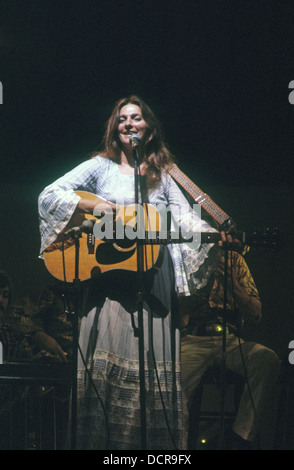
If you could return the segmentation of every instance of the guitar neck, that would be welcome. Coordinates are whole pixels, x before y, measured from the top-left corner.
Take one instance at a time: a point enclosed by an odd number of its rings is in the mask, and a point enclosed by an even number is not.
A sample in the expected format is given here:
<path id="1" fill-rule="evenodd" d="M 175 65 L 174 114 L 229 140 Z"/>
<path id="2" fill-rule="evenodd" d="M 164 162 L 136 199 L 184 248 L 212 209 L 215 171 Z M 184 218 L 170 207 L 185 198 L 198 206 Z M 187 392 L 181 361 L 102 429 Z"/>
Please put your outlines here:
<path id="1" fill-rule="evenodd" d="M 141 243 L 143 245 L 163 245 L 195 242 L 199 244 L 207 243 L 210 244 L 214 244 L 221 240 L 221 232 L 188 232 L 158 231 L 143 231 L 138 234 L 134 234 L 132 238 L 116 237 L 114 233 L 114 238 L 104 238 L 104 242 L 115 242 L 119 244 L 119 240 L 131 246 L 135 242 Z M 268 229 L 264 232 L 257 232 L 250 234 L 238 231 L 232 234 L 233 238 L 237 239 L 241 244 L 256 247 L 270 247 L 275 250 L 279 249 L 282 245 L 279 235 L 276 231 L 269 231 Z"/>
<path id="2" fill-rule="evenodd" d="M 171 231 L 163 232 L 147 231 L 143 237 L 138 238 L 144 244 L 161 244 L 165 245 L 175 243 L 183 243 L 196 242 L 200 244 L 207 243 L 214 244 L 221 240 L 221 236 L 220 232 L 169 232 Z M 238 231 L 238 232 L 232 234 L 233 238 L 236 238 L 241 244 L 256 247 L 270 247 L 277 250 L 281 245 L 278 234 L 274 231 L 273 233 L 269 231 L 258 233 L 250 234 Z"/>
<path id="3" fill-rule="evenodd" d="M 200 244 L 205 243 L 216 243 L 221 240 L 221 234 L 218 232 L 183 232 L 161 231 L 149 231 L 142 235 L 141 233 L 138 237 L 133 240 L 143 244 L 152 245 L 165 245 L 174 243 L 178 244 L 179 243 L 199 242 Z M 244 241 L 246 237 L 242 237 L 239 241 Z M 106 241 L 115 241 L 110 239 Z M 118 241 L 118 238 L 114 240 Z"/>

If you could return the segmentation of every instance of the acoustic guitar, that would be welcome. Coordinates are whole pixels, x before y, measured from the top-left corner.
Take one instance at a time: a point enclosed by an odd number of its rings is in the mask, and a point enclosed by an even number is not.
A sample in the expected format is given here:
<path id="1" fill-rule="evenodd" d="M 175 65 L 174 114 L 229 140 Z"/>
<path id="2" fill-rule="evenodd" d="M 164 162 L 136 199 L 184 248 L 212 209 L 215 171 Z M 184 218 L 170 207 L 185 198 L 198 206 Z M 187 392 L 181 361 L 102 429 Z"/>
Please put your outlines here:
<path id="1" fill-rule="evenodd" d="M 76 276 L 77 244 L 78 242 L 78 276 L 80 280 L 84 281 L 108 271 L 120 269 L 126 271 L 137 271 L 138 244 L 142 245 L 142 268 L 144 272 L 153 268 L 158 269 L 161 263 L 161 246 L 171 243 L 186 243 L 197 240 L 198 247 L 201 243 L 217 243 L 221 238 L 219 232 L 186 233 L 171 232 L 163 229 L 161 216 L 156 207 L 150 204 L 142 204 L 137 209 L 136 205 L 121 206 L 116 210 L 99 217 L 94 217 L 90 214 L 76 213 L 72 218 L 70 222 L 57 238 L 44 252 L 44 259 L 47 270 L 57 279 L 72 283 Z M 278 247 L 279 243 L 277 231 L 267 229 L 249 235 L 239 231 L 236 237 L 245 245 Z M 85 199 L 96 200 L 97 204 L 106 201 L 91 193 L 84 191 L 76 191 L 76 194 Z M 88 233 L 82 228 L 86 221 L 91 221 L 92 230 Z M 82 230 L 73 230 L 78 226 Z"/>

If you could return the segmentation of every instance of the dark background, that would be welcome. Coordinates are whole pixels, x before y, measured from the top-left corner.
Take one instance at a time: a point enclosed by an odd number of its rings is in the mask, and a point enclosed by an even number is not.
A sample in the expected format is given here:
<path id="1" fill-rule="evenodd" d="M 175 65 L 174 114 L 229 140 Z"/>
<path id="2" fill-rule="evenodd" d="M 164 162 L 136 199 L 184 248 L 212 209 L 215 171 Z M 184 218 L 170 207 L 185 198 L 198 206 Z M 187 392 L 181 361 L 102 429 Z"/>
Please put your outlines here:
<path id="1" fill-rule="evenodd" d="M 44 187 L 88 157 L 101 141 L 105 123 L 117 99 L 132 93 L 141 95 L 159 117 L 171 150 L 175 153 L 181 168 L 237 222 L 240 229 L 251 232 L 256 226 L 272 228 L 278 226 L 285 236 L 284 248 L 277 254 L 269 250 L 251 250 L 246 258 L 257 283 L 264 305 L 264 317 L 259 331 L 249 331 L 250 335 L 276 350 L 282 358 L 288 354 L 288 342 L 294 338 L 293 311 L 293 173 L 292 169 L 294 108 L 289 101 L 289 82 L 294 79 L 294 1 L 190 0 L 173 1 L 91 0 L 3 0 L 0 9 L 0 80 L 3 86 L 3 102 L 0 106 L 1 132 L 1 232 L 0 265 L 12 275 L 19 296 L 37 292 L 52 279 L 38 256 L 40 242 L 38 229 L 37 198 Z"/>

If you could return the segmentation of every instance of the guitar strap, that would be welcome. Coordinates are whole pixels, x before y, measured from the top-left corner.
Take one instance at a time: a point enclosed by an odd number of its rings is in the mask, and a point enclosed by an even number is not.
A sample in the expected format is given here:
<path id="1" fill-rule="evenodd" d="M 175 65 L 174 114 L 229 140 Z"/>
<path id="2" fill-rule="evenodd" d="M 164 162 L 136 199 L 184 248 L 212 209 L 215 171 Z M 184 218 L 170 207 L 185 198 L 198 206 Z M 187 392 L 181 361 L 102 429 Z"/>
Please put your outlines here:
<path id="1" fill-rule="evenodd" d="M 227 214 L 205 193 L 189 178 L 180 170 L 176 164 L 174 164 L 166 168 L 169 173 L 187 192 L 193 199 L 197 203 L 201 205 L 212 217 L 218 225 L 225 229 L 233 224 L 231 217 Z"/>

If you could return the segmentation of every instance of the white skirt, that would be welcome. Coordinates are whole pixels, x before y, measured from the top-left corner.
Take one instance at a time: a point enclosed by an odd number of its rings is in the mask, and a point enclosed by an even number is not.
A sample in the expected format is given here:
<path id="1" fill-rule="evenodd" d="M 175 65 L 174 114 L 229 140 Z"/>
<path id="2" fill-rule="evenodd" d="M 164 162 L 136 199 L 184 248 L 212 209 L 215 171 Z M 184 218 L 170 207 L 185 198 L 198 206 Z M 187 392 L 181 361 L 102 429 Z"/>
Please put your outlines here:
<path id="1" fill-rule="evenodd" d="M 81 321 L 79 343 L 84 361 L 79 353 L 78 362 L 78 410 L 77 449 L 129 450 L 142 449 L 141 432 L 140 384 L 138 338 L 134 333 L 134 325 L 138 327 L 136 273 L 116 271 L 107 275 L 102 274 L 103 282 L 96 286 L 97 304 Z M 171 260 L 168 249 L 164 249 L 163 263 L 159 270 L 144 275 L 143 284 L 146 290 L 143 312 L 144 336 L 144 366 L 146 397 L 145 401 L 146 417 L 146 445 L 148 450 L 172 450 L 181 449 L 183 445 L 181 388 L 180 383 L 180 343 L 178 303 Z M 83 365 L 87 363 L 87 371 Z"/>

